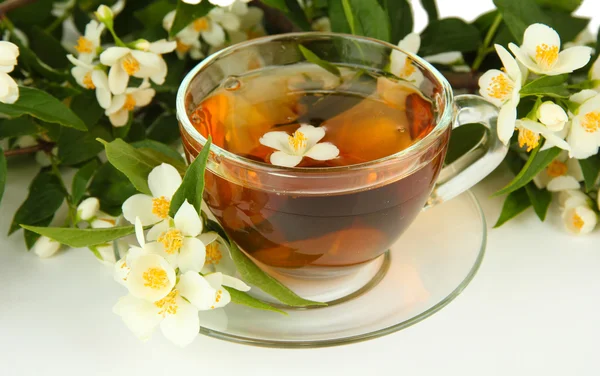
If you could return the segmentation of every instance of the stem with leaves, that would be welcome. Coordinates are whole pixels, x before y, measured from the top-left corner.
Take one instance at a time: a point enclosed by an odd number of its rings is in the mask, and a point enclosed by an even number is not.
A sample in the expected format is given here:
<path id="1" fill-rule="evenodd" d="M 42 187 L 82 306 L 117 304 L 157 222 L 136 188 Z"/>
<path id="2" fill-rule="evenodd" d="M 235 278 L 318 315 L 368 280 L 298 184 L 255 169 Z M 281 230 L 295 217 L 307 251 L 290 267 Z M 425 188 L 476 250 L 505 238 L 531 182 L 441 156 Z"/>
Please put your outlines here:
<path id="1" fill-rule="evenodd" d="M 494 48 L 490 46 L 490 45 L 495 34 L 502 21 L 502 16 L 499 12 L 495 18 L 491 26 L 488 31 L 482 44 L 479 49 L 476 57 L 471 67 L 472 71 L 477 71 L 483 62 L 485 58 L 490 52 L 494 51 Z"/>

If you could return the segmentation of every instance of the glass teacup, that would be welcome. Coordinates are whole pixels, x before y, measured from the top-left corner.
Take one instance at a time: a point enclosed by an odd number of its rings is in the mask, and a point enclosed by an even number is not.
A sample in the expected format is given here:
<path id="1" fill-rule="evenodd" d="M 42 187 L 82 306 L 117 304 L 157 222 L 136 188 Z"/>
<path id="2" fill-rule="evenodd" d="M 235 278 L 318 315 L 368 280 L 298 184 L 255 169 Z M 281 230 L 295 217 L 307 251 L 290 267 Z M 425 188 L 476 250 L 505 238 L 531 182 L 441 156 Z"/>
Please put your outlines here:
<path id="1" fill-rule="evenodd" d="M 188 160 L 193 160 L 211 135 L 213 139 L 205 180 L 205 202 L 213 215 L 242 250 L 268 271 L 288 279 L 321 280 L 339 278 L 373 264 L 394 244 L 422 210 L 450 199 L 470 188 L 497 167 L 508 151 L 496 137 L 497 108 L 480 97 L 469 95 L 453 96 L 451 86 L 438 71 L 422 59 L 387 43 L 367 38 L 347 35 L 319 33 L 297 33 L 265 37 L 232 46 L 210 56 L 193 69 L 182 82 L 177 99 L 177 110 L 183 142 Z M 245 140 L 249 132 L 236 131 L 237 124 L 221 125 L 201 110 L 205 99 L 224 87 L 236 90 L 245 76 L 263 70 L 288 69 L 298 64 L 308 64 L 299 44 L 314 53 L 324 62 L 373 75 L 379 96 L 392 105 L 406 106 L 407 96 L 416 93 L 431 105 L 431 126 L 412 135 L 411 143 L 398 152 L 350 165 L 312 167 L 283 167 L 231 152 L 225 144 Z M 451 130 L 463 124 L 477 122 L 487 126 L 488 132 L 477 149 L 448 166 L 443 166 Z M 389 73 L 390 59 L 394 55 L 404 61 L 412 80 Z M 359 140 L 373 128 L 372 132 L 380 132 L 379 127 L 363 121 L 354 138 Z M 288 83 L 299 78 L 285 73 Z M 357 123 L 362 116 L 355 108 L 354 118 Z M 267 92 L 256 91 L 251 95 L 268 96 Z M 251 119 L 244 114 L 244 126 Z"/>

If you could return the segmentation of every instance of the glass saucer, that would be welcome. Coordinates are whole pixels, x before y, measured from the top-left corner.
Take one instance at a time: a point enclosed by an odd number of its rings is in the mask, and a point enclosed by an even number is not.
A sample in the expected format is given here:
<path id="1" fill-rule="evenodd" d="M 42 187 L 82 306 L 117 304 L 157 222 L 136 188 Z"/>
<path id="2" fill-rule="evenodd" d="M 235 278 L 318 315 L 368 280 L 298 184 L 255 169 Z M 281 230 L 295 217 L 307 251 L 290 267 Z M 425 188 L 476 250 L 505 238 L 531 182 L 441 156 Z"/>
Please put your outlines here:
<path id="1" fill-rule="evenodd" d="M 331 302 L 329 306 L 300 310 L 287 308 L 288 315 L 254 309 L 239 305 L 231 304 L 221 310 L 201 312 L 201 333 L 216 338 L 249 345 L 283 348 L 304 348 L 333 346 L 362 341 L 392 333 L 410 326 L 428 317 L 441 309 L 458 296 L 473 278 L 483 259 L 486 240 L 486 225 L 484 216 L 476 199 L 471 193 L 467 192 L 449 201 L 421 213 L 412 225 L 381 259 L 377 264 L 378 268 L 369 282 L 346 298 Z"/>

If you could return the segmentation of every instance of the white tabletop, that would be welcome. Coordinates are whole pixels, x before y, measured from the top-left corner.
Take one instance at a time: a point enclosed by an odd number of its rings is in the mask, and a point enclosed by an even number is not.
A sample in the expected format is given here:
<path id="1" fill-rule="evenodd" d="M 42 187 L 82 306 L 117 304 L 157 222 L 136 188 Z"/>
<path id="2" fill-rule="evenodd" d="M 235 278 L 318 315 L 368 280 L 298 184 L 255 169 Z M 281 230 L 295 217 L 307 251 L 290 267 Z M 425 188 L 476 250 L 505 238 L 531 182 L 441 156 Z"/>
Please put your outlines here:
<path id="1" fill-rule="evenodd" d="M 586 237 L 574 237 L 563 231 L 557 212 L 551 212 L 547 223 L 541 223 L 530 210 L 499 229 L 490 230 L 485 259 L 476 277 L 458 298 L 433 316 L 405 330 L 374 340 L 340 347 L 304 350 L 288 350 L 257 348 L 201 337 L 185 349 L 180 349 L 167 342 L 158 332 L 149 343 L 140 343 L 110 310 L 123 291 L 112 279 L 111 269 L 98 263 L 87 250 L 69 250 L 49 259 L 41 259 L 25 250 L 20 233 L 7 238 L 6 233 L 14 212 L 26 194 L 26 187 L 35 169 L 18 166 L 9 171 L 9 183 L 0 208 L 0 362 L 0 375 L 146 375 L 207 374 L 212 371 L 224 375 L 264 374 L 297 375 L 333 374 L 448 375 L 599 375 L 600 367 L 597 352 L 600 335 L 600 276 L 600 230 Z M 501 198 L 490 198 L 491 194 L 509 178 L 501 169 L 474 189 L 490 224 L 497 219 L 502 203 Z M 491 0 L 465 1 L 439 0 L 442 16 L 458 13 L 469 19 L 491 7 Z M 590 14 L 593 0 L 586 0 L 587 7 L 579 12 Z M 423 12 L 416 12 L 421 26 L 423 22 Z"/>

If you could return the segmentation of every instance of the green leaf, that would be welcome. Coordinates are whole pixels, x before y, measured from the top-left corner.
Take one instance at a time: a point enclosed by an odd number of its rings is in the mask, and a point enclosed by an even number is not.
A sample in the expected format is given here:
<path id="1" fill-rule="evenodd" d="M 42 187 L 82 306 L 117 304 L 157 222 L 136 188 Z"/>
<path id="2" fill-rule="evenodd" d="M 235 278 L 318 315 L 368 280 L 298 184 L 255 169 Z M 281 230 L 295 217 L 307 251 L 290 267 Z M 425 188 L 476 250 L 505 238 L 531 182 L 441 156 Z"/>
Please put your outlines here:
<path id="1" fill-rule="evenodd" d="M 255 264 L 238 248 L 236 244 L 230 241 L 230 252 L 239 274 L 244 281 L 254 286 L 259 288 L 266 293 L 274 297 L 284 304 L 295 307 L 318 306 L 324 306 L 327 304 L 304 299 L 299 296 L 275 279 L 266 273 Z"/>
<path id="2" fill-rule="evenodd" d="M 245 292 L 240 291 L 230 287 L 224 286 L 225 289 L 229 292 L 231 297 L 231 301 L 236 304 L 244 305 L 252 308 L 264 310 L 271 311 L 287 315 L 286 312 L 276 308 L 253 297 Z"/>
<path id="3" fill-rule="evenodd" d="M 147 138 L 152 140 L 159 141 L 166 144 L 170 144 L 180 139 L 179 132 L 178 127 L 179 127 L 177 119 L 174 114 L 162 114 L 156 118 L 152 124 L 148 127 Z"/>
<path id="4" fill-rule="evenodd" d="M 182 205 L 186 199 L 196 210 L 199 214 L 201 211 L 201 207 L 205 182 L 204 177 L 212 140 L 210 136 L 198 155 L 190 165 L 186 172 L 181 185 L 175 193 L 171 201 L 169 214 L 173 217 L 181 205 Z"/>
<path id="5" fill-rule="evenodd" d="M 429 23 L 425 29 L 421 34 L 421 46 L 419 52 L 419 56 L 427 56 L 452 51 L 464 52 L 477 50 L 481 43 L 481 39 L 479 31 L 475 26 L 471 25 L 460 19 L 456 18 L 446 18 Z"/>
<path id="6" fill-rule="evenodd" d="M 307 48 L 302 45 L 298 45 L 299 49 L 306 60 L 310 62 L 319 66 L 337 77 L 341 77 L 341 73 L 339 69 L 333 64 L 318 57 L 315 53 L 311 51 Z"/>
<path id="7" fill-rule="evenodd" d="M 528 194 L 524 188 L 522 188 L 510 193 L 506 198 L 499 218 L 497 222 L 494 226 L 494 228 L 499 227 L 508 221 L 524 211 L 531 206 Z"/>
<path id="8" fill-rule="evenodd" d="M 523 168 L 509 184 L 494 194 L 496 196 L 513 192 L 520 188 L 524 187 L 528 183 L 541 171 L 549 165 L 560 153 L 561 149 L 554 147 L 543 151 L 539 151 L 540 147 L 540 146 L 533 150 Z"/>
<path id="9" fill-rule="evenodd" d="M 64 69 L 68 67 L 69 63 L 68 59 L 66 58 L 67 52 L 62 45 L 59 40 L 58 40 L 37 25 L 34 25 L 31 31 L 30 42 L 30 47 L 35 53 L 37 57 L 55 69 Z"/>
<path id="10" fill-rule="evenodd" d="M 300 6 L 298 0 L 262 0 L 262 4 L 263 3 L 269 6 L 277 9 L 281 11 L 298 27 L 303 30 L 308 31 L 311 29 L 310 23 L 309 23 L 303 10 Z"/>
<path id="11" fill-rule="evenodd" d="M 380 5 L 377 0 L 342 0 L 342 6 L 348 23 L 353 34 L 370 37 L 384 41 L 390 41 L 390 25 L 388 16 Z"/>
<path id="12" fill-rule="evenodd" d="M 124 201 L 138 192 L 126 176 L 109 163 L 104 163 L 96 172 L 89 186 L 88 190 L 91 196 L 96 197 L 100 200 L 101 205 L 101 209 L 111 215 L 116 216 L 121 213 L 121 207 Z"/>
<path id="13" fill-rule="evenodd" d="M 159 152 L 165 156 L 170 157 L 173 161 L 171 164 L 175 163 L 177 169 L 185 172 L 186 168 L 185 161 L 179 152 L 164 143 L 152 140 L 147 139 L 130 143 L 136 148 L 144 150 L 149 149 Z"/>
<path id="14" fill-rule="evenodd" d="M 574 40 L 580 32 L 584 30 L 588 25 L 591 19 L 585 18 L 575 17 L 568 13 L 562 11 L 548 10 L 550 9 L 544 11 L 551 21 L 550 20 L 549 26 L 553 27 L 559 34 L 561 39 L 561 43 L 569 42 Z"/>
<path id="15" fill-rule="evenodd" d="M 529 182 L 525 187 L 526 192 L 530 202 L 533 206 L 534 211 L 541 221 L 544 221 L 550 204 L 552 200 L 552 193 L 545 189 L 538 189 L 533 182 Z"/>
<path id="16" fill-rule="evenodd" d="M 75 174 L 73 178 L 71 192 L 72 197 L 72 201 L 76 204 L 78 204 L 84 196 L 87 189 L 88 184 L 100 165 L 97 159 L 93 159 L 79 169 Z"/>
<path id="17" fill-rule="evenodd" d="M 112 138 L 109 130 L 103 125 L 93 126 L 89 131 L 84 132 L 69 128 L 62 128 L 60 134 L 57 144 L 58 148 L 58 157 L 61 163 L 65 165 L 75 165 L 89 160 L 94 157 L 103 150 L 103 145 L 97 142 L 98 138 L 110 140 Z"/>
<path id="18" fill-rule="evenodd" d="M 1 145 L 0 146 L 0 203 L 1 203 L 4 192 L 7 179 L 7 163 L 6 158 L 4 155 L 4 151 Z"/>
<path id="19" fill-rule="evenodd" d="M 583 159 L 578 161 L 581 167 L 584 178 L 585 184 L 586 192 L 589 192 L 595 188 L 599 173 L 600 173 L 600 161 L 597 154 L 586 159 Z"/>
<path id="20" fill-rule="evenodd" d="M 523 96 L 543 95 L 558 98 L 565 98 L 570 96 L 570 92 L 564 84 L 568 78 L 568 74 L 562 74 L 564 75 L 547 76 L 543 76 L 528 83 L 521 88 L 520 93 Z"/>
<path id="21" fill-rule="evenodd" d="M 536 2 L 535 0 L 494 0 L 494 3 L 502 15 L 505 23 L 518 43 L 518 44 L 522 44 L 524 32 L 529 25 L 536 23 L 543 23 L 548 25 L 551 23 L 551 19 L 547 16 Z"/>
<path id="22" fill-rule="evenodd" d="M 477 146 L 483 139 L 486 133 L 486 128 L 482 124 L 476 123 L 472 123 L 463 125 L 453 130 L 452 131 L 444 164 L 448 165 L 455 161 Z"/>
<path id="23" fill-rule="evenodd" d="M 163 163 L 168 163 L 174 160 L 161 152 L 137 149 L 120 139 L 117 139 L 109 143 L 103 140 L 99 140 L 104 144 L 107 158 L 111 164 L 124 174 L 131 181 L 138 191 L 146 194 L 150 194 L 150 190 L 147 182 L 148 176 L 153 168 Z"/>
<path id="24" fill-rule="evenodd" d="M 67 73 L 54 69 L 44 62 L 40 60 L 36 54 L 19 40 L 16 38 L 11 38 L 11 41 L 15 43 L 19 48 L 18 67 L 26 70 L 31 73 L 36 73 L 52 81 L 63 82 L 69 77 Z"/>
<path id="25" fill-rule="evenodd" d="M 182 0 L 178 0 L 176 10 L 176 14 L 171 28 L 169 31 L 169 36 L 174 37 L 178 32 L 182 30 L 196 19 L 206 16 L 210 10 L 215 6 L 208 1 L 203 1 L 196 5 L 188 4 Z"/>
<path id="26" fill-rule="evenodd" d="M 390 43 L 396 44 L 413 30 L 413 15 L 411 6 L 408 0 L 383 0 L 382 5 L 386 14 L 388 15 L 388 19 L 390 26 Z"/>
<path id="27" fill-rule="evenodd" d="M 157 25 L 162 26 L 162 21 L 165 15 L 176 8 L 176 5 L 171 2 L 167 0 L 158 0 L 160 1 L 150 2 L 150 4 L 144 8 L 135 12 L 134 13 L 135 17 L 147 28 L 149 28 Z"/>
<path id="28" fill-rule="evenodd" d="M 571 13 L 572 12 L 579 8 L 583 1 L 584 0 L 535 0 L 539 5 Z M 561 38 L 562 40 L 562 33 Z"/>
<path id="29" fill-rule="evenodd" d="M 90 129 L 97 124 L 104 114 L 104 109 L 99 104 L 93 90 L 87 90 L 73 97 L 71 101 L 70 108 L 86 125 Z"/>
<path id="30" fill-rule="evenodd" d="M 437 8 L 436 1 L 434 0 L 420 0 L 422 6 L 426 12 L 428 17 L 428 22 L 430 23 L 439 19 L 438 9 Z"/>
<path id="31" fill-rule="evenodd" d="M 9 235 L 19 229 L 19 224 L 32 225 L 44 220 L 52 217 L 62 204 L 66 194 L 58 178 L 50 171 L 41 170 L 32 181 L 29 188 L 29 193 L 26 199 L 19 208 L 14 216 L 10 228 Z"/>
<path id="32" fill-rule="evenodd" d="M 41 235 L 45 236 L 63 244 L 74 248 L 78 248 L 91 246 L 99 244 L 107 243 L 131 234 L 135 232 L 134 226 L 128 226 L 108 228 L 98 229 L 83 229 L 73 228 L 51 227 L 42 227 L 22 225 L 23 228 Z"/>
<path id="33" fill-rule="evenodd" d="M 0 139 L 12 137 L 16 137 L 28 135 L 33 135 L 39 133 L 40 129 L 33 123 L 29 117 L 23 116 L 16 118 L 12 119 L 8 119 L 0 121 Z"/>
<path id="34" fill-rule="evenodd" d="M 333 32 L 350 34 L 352 32 L 349 25 L 345 15 L 342 0 L 329 0 L 328 11 L 328 15 L 330 19 L 332 30 Z"/>
<path id="35" fill-rule="evenodd" d="M 50 95 L 40 90 L 33 88 L 19 86 L 20 94 L 19 99 L 13 104 L 8 104 L 0 103 L 0 113 L 3 113 L 10 117 L 16 117 L 24 115 L 30 115 L 46 122 L 59 124 L 81 130 L 88 130 L 82 120 L 70 110 L 67 106 Z"/>

